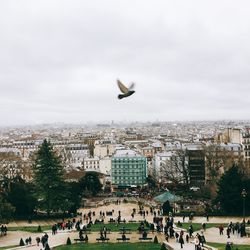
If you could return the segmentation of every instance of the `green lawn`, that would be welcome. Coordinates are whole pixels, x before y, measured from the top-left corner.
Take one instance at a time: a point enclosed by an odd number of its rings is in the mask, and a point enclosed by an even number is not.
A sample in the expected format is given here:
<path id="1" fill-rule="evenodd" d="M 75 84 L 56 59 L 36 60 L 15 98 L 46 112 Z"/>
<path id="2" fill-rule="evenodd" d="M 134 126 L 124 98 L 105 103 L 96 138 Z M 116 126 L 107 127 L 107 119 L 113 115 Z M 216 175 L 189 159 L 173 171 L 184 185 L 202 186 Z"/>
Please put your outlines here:
<path id="1" fill-rule="evenodd" d="M 181 228 L 188 230 L 189 226 L 192 224 L 193 226 L 194 231 L 197 231 L 202 229 L 202 227 L 201 223 L 186 223 L 182 223 L 182 227 Z M 218 228 L 221 224 L 222 223 L 206 223 L 206 229 L 214 227 Z M 225 228 L 228 224 L 222 224 Z"/>
<path id="2" fill-rule="evenodd" d="M 8 230 L 11 231 L 24 231 L 32 233 L 37 233 L 38 226 L 29 226 L 25 227 L 9 227 Z M 41 226 L 42 231 L 46 231 L 51 229 L 51 226 Z"/>
<path id="3" fill-rule="evenodd" d="M 95 224 L 91 226 L 91 231 L 93 232 L 97 232 L 101 230 L 99 229 L 105 225 L 107 228 L 111 229 L 112 232 L 116 232 L 124 226 L 125 228 L 129 228 L 133 231 L 137 231 L 138 227 L 139 227 L 139 223 L 122 223 L 118 225 L 115 223 L 110 223 L 106 224 Z M 24 231 L 33 233 L 37 233 L 37 226 L 29 226 L 25 227 L 9 227 L 8 230 L 11 231 Z M 51 230 L 51 226 L 41 226 L 42 231 L 44 231 Z"/>
<path id="4" fill-rule="evenodd" d="M 99 229 L 105 225 L 108 228 L 113 232 L 117 232 L 118 231 L 123 227 L 131 229 L 133 231 L 137 231 L 138 228 L 140 224 L 138 223 L 122 223 L 118 225 L 115 223 L 110 223 L 106 224 L 95 224 L 91 226 L 91 231 L 95 232 L 101 230 Z"/>
<path id="5" fill-rule="evenodd" d="M 218 250 L 225 250 L 225 248 L 226 244 L 219 243 L 215 243 L 207 242 L 206 244 L 212 247 L 218 248 Z M 232 248 L 232 250 L 237 250 L 235 249 L 242 250 L 249 250 L 250 248 L 250 246 L 248 245 L 238 245 L 234 244 Z"/>
<path id="6" fill-rule="evenodd" d="M 97 243 L 93 244 L 79 243 L 80 244 L 68 245 L 60 246 L 53 249 L 60 250 L 76 250 L 80 249 L 89 250 L 118 250 L 116 249 L 123 250 L 135 250 L 133 249 L 140 250 L 160 250 L 160 244 L 150 243 Z"/>

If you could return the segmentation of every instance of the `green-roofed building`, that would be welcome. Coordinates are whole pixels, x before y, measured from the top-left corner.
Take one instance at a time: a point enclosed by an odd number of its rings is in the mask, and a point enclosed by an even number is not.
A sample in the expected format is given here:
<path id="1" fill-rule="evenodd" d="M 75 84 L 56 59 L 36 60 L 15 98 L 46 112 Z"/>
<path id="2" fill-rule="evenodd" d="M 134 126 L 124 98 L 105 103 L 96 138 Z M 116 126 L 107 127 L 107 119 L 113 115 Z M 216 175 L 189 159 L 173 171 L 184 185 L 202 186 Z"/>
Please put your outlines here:
<path id="1" fill-rule="evenodd" d="M 112 185 L 119 186 L 129 187 L 130 186 L 140 186 L 146 183 L 147 173 L 147 161 L 146 157 L 136 153 L 135 151 L 129 150 L 118 150 L 114 156 L 112 157 L 111 174 Z"/>
<path id="2" fill-rule="evenodd" d="M 179 196 L 175 196 L 177 195 L 172 194 L 168 191 L 165 192 L 155 197 L 154 198 L 155 201 L 161 203 L 165 203 L 163 202 L 169 201 L 171 203 L 175 203 L 182 200 L 183 199 Z"/>

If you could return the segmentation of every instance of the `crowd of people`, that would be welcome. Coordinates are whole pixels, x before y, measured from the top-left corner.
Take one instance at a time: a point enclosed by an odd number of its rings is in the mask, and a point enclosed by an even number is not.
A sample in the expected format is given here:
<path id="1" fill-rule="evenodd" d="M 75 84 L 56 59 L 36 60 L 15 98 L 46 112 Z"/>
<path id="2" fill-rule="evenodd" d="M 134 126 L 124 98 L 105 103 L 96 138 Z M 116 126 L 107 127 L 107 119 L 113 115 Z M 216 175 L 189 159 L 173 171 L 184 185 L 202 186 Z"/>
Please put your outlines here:
<path id="1" fill-rule="evenodd" d="M 206 224 L 205 222 L 201 224 L 201 229 L 198 233 L 194 233 L 192 222 L 185 233 L 182 229 L 182 223 L 178 220 L 177 226 L 178 228 L 175 227 L 173 214 L 169 214 L 169 216 L 163 217 L 161 208 L 148 207 L 145 209 L 143 205 L 139 205 L 137 209 L 133 207 L 131 214 L 131 219 L 134 219 L 136 215 L 138 221 L 138 214 L 141 218 L 141 222 L 139 225 L 138 230 L 141 234 L 143 238 L 147 238 L 150 231 L 164 234 L 165 240 L 168 241 L 171 239 L 179 243 L 182 249 L 183 245 L 190 242 L 194 243 L 195 250 L 200 250 L 206 241 L 204 233 L 206 230 Z M 106 217 L 114 219 L 117 225 L 123 222 L 122 215 L 122 211 L 113 209 L 109 211 L 102 210 L 98 211 L 89 211 L 83 214 L 79 214 L 79 218 L 60 222 L 52 225 L 51 229 L 52 235 L 56 235 L 59 230 L 77 230 L 79 233 L 79 239 L 83 241 L 88 241 L 87 229 L 91 227 L 92 224 L 96 224 L 98 223 L 103 224 L 100 228 L 100 239 L 106 239 L 108 231 L 103 221 Z M 219 234 L 222 235 L 226 234 L 227 238 L 230 238 L 232 234 L 241 237 L 246 236 L 245 223 L 234 223 L 230 222 L 226 228 L 223 224 L 219 226 Z M 42 237 L 38 237 L 35 239 L 38 247 L 41 243 L 44 248 L 48 243 L 49 236 L 46 232 Z M 7 234 L 7 225 L 1 225 L 1 236 Z M 26 245 L 31 244 L 32 240 L 30 237 L 25 240 Z M 121 236 L 124 241 L 126 240 L 125 230 Z M 149 216 L 153 217 L 152 223 L 149 223 Z M 207 221 L 209 220 L 208 215 L 206 215 Z M 183 222 L 186 220 L 183 216 Z M 120 204 L 119 200 L 116 204 Z M 188 220 L 193 219 L 193 216 Z"/>
<path id="2" fill-rule="evenodd" d="M 69 220 L 66 222 L 64 221 L 56 223 L 58 224 L 53 224 L 51 230 L 52 228 L 52 235 L 53 235 L 57 234 L 58 230 L 72 230 L 75 225 L 76 222 L 74 218 L 71 222 L 71 220 Z"/>
<path id="3" fill-rule="evenodd" d="M 231 234 L 235 235 L 235 233 L 238 237 L 242 237 L 246 236 L 246 227 L 245 223 L 242 222 L 242 223 L 237 222 L 235 223 L 230 222 L 227 227 L 226 230 L 227 239 L 228 238 L 230 238 Z M 220 225 L 219 228 L 219 234 L 222 235 L 224 234 L 224 229 L 223 225 Z"/>

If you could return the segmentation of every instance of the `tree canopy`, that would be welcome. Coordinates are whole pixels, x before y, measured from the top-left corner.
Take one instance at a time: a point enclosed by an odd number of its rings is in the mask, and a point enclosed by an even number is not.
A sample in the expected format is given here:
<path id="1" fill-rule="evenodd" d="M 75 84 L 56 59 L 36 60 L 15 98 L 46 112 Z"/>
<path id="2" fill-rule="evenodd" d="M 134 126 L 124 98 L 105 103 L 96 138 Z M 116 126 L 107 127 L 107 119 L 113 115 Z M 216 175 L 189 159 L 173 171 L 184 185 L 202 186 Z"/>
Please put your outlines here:
<path id="1" fill-rule="evenodd" d="M 32 183 L 28 183 L 24 181 L 21 177 L 17 176 L 17 177 L 13 179 L 10 183 L 9 188 L 6 194 L 7 198 L 7 199 L 15 208 L 15 215 L 19 216 L 28 215 L 32 215 L 36 206 L 37 202 L 36 198 L 34 196 L 33 189 L 34 191 L 34 186 Z"/>
<path id="2" fill-rule="evenodd" d="M 6 200 L 0 192 L 0 224 L 2 223 L 6 223 L 10 221 L 13 217 L 13 216 L 15 209 L 10 203 L 6 201 Z"/>
<path id="3" fill-rule="evenodd" d="M 241 193 L 244 187 L 243 176 L 236 165 L 232 165 L 234 166 L 232 167 L 224 173 L 218 183 L 217 202 L 219 202 L 222 210 L 227 213 L 232 214 L 236 213 L 240 214 L 242 211 L 242 203 L 243 197 L 242 199 Z"/>
<path id="4" fill-rule="evenodd" d="M 36 193 L 38 197 L 39 203 L 39 207 L 46 210 L 49 216 L 52 210 L 56 211 L 61 210 L 65 210 L 67 203 L 65 199 L 65 191 L 64 187 L 63 176 L 64 172 L 61 160 L 57 153 L 53 149 L 51 143 L 45 139 L 37 152 L 35 156 L 35 160 L 33 166 L 34 177 L 34 181 L 36 188 Z"/>
<path id="5" fill-rule="evenodd" d="M 101 184 L 97 173 L 95 172 L 88 172 L 81 178 L 80 182 L 80 186 L 84 193 L 84 195 L 87 195 L 94 196 L 99 192 L 100 192 L 102 188 L 102 184 Z"/>

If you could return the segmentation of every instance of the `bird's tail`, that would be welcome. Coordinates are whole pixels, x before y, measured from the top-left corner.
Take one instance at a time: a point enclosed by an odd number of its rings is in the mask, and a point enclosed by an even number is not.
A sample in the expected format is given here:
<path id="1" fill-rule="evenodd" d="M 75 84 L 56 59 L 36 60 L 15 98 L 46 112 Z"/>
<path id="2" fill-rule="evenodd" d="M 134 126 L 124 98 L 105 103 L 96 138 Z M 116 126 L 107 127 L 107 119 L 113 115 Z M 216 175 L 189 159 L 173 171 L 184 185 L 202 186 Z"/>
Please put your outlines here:
<path id="1" fill-rule="evenodd" d="M 118 94 L 118 99 L 122 99 L 124 96 L 120 94 L 119 96 Z"/>

